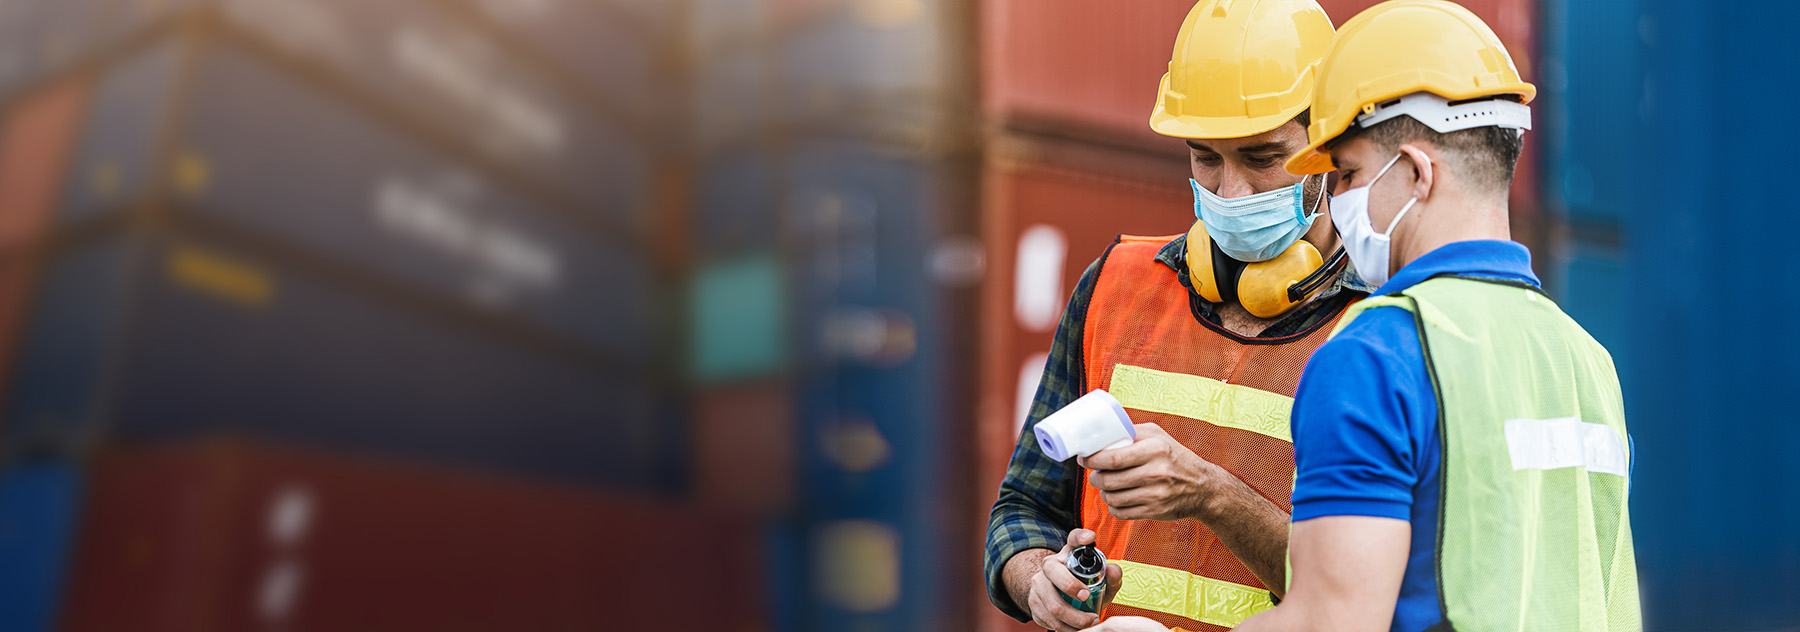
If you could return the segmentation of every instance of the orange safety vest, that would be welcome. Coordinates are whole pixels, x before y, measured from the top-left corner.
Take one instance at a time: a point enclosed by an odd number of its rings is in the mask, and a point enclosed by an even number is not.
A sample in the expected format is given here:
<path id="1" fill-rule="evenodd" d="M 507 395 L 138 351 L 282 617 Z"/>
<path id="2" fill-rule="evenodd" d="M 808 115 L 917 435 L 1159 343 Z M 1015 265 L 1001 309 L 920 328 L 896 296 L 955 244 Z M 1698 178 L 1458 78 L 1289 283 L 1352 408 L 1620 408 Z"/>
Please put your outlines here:
<path id="1" fill-rule="evenodd" d="M 1284 511 L 1290 511 L 1294 461 L 1289 422 L 1292 399 L 1308 357 L 1327 340 L 1344 308 L 1305 331 L 1283 338 L 1243 339 L 1201 320 L 1191 311 L 1190 296 L 1172 269 L 1154 260 L 1158 252 L 1175 237 L 1120 237 L 1104 256 L 1084 325 L 1085 387 L 1106 389 L 1118 399 L 1136 423 L 1155 422 L 1179 442 L 1238 477 Z M 1170 627 L 1195 631 L 1228 629 L 1272 605 L 1267 589 L 1208 528 L 1197 521 L 1116 520 L 1108 511 L 1099 491 L 1083 480 L 1081 499 L 1082 525 L 1097 532 L 1097 547 L 1124 570 L 1124 586 L 1102 616 L 1143 615 Z"/>

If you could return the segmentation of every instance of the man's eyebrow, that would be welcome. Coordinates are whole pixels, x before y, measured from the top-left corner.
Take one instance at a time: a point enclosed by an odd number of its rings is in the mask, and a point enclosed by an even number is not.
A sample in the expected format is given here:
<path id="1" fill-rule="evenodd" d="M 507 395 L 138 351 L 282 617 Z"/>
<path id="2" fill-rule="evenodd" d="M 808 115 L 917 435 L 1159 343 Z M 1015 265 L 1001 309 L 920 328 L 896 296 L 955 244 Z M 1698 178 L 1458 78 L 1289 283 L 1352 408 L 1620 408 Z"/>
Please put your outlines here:
<path id="1" fill-rule="evenodd" d="M 1241 154 L 1255 154 L 1275 152 L 1284 152 L 1288 150 L 1288 144 L 1278 141 L 1270 141 L 1241 147 L 1236 150 Z"/>
<path id="2" fill-rule="evenodd" d="M 1194 139 L 1186 139 L 1185 142 L 1191 148 L 1195 150 L 1205 151 L 1214 153 L 1218 153 L 1216 151 L 1198 142 Z"/>

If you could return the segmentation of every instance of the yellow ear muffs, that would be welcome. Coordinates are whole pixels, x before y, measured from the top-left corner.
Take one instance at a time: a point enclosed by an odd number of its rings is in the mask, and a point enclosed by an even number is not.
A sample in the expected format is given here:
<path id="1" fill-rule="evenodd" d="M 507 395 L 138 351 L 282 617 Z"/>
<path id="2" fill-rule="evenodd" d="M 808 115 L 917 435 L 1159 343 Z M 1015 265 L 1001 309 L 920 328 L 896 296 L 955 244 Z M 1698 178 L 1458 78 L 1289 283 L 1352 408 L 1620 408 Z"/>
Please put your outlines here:
<path id="1" fill-rule="evenodd" d="M 1212 303 L 1238 302 L 1252 315 L 1265 319 L 1278 317 L 1302 303 L 1319 289 L 1345 258 L 1341 248 L 1332 258 L 1329 267 L 1314 245 L 1300 240 L 1276 257 L 1264 262 L 1244 263 L 1230 258 L 1215 246 L 1200 221 L 1195 221 L 1187 236 L 1187 261 L 1190 281 L 1195 292 Z"/>
<path id="2" fill-rule="evenodd" d="M 1235 300 L 1235 292 L 1222 292 L 1223 286 L 1217 281 L 1220 275 L 1215 272 L 1212 253 L 1216 250 L 1202 221 L 1195 221 L 1187 235 L 1187 261 L 1189 269 L 1189 277 L 1194 291 L 1209 302 L 1218 303 Z M 1235 286 L 1235 269 L 1227 275 Z"/>
<path id="3" fill-rule="evenodd" d="M 1285 313 L 1308 297 L 1291 297 L 1288 289 L 1324 266 L 1323 258 L 1313 245 L 1302 239 L 1273 259 L 1246 265 L 1238 281 L 1238 293 L 1241 305 L 1249 312 L 1260 318 L 1273 318 Z"/>

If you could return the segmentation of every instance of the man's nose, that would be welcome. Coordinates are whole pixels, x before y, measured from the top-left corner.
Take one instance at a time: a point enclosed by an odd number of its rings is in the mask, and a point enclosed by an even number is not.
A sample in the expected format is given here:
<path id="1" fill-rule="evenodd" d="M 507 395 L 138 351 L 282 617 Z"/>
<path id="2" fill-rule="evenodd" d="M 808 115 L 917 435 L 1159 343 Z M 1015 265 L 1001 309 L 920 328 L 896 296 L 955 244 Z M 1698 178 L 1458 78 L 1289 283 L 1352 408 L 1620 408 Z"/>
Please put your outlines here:
<path id="1" fill-rule="evenodd" d="M 1222 176 L 1215 194 L 1223 198 L 1229 199 L 1247 196 L 1256 193 L 1253 187 L 1244 173 L 1238 170 L 1227 168 Z"/>

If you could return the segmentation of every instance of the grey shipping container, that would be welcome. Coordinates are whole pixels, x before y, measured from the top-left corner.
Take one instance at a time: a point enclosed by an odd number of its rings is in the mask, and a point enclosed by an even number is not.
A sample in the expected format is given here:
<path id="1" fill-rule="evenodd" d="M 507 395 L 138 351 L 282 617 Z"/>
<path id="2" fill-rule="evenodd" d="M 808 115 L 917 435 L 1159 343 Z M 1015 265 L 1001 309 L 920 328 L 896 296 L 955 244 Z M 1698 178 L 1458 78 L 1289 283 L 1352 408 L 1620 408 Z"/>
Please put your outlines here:
<path id="1" fill-rule="evenodd" d="M 585 210 L 628 227 L 639 228 L 647 202 L 645 183 L 652 170 L 651 148 L 634 136 L 630 120 L 608 120 L 588 109 L 527 62 L 487 38 L 468 21 L 441 3 L 429 0 L 220 0 L 219 7 L 230 32 L 249 34 L 250 38 L 327 74 L 451 138 L 472 145 L 496 164 L 513 166 L 526 177 L 549 184 L 555 191 L 572 197 Z"/>
<path id="2" fill-rule="evenodd" d="M 167 202 L 177 215 L 227 224 L 485 311 L 516 316 L 598 352 L 638 364 L 649 361 L 654 285 L 647 257 L 628 235 L 598 227 L 507 190 L 478 170 L 410 139 L 325 92 L 312 89 L 254 55 L 231 46 L 207 46 L 189 51 L 168 44 L 135 56 L 104 75 L 96 88 L 63 203 L 61 223 L 67 227 L 140 206 L 146 201 Z M 184 83 L 177 79 L 186 60 L 193 68 Z"/>

